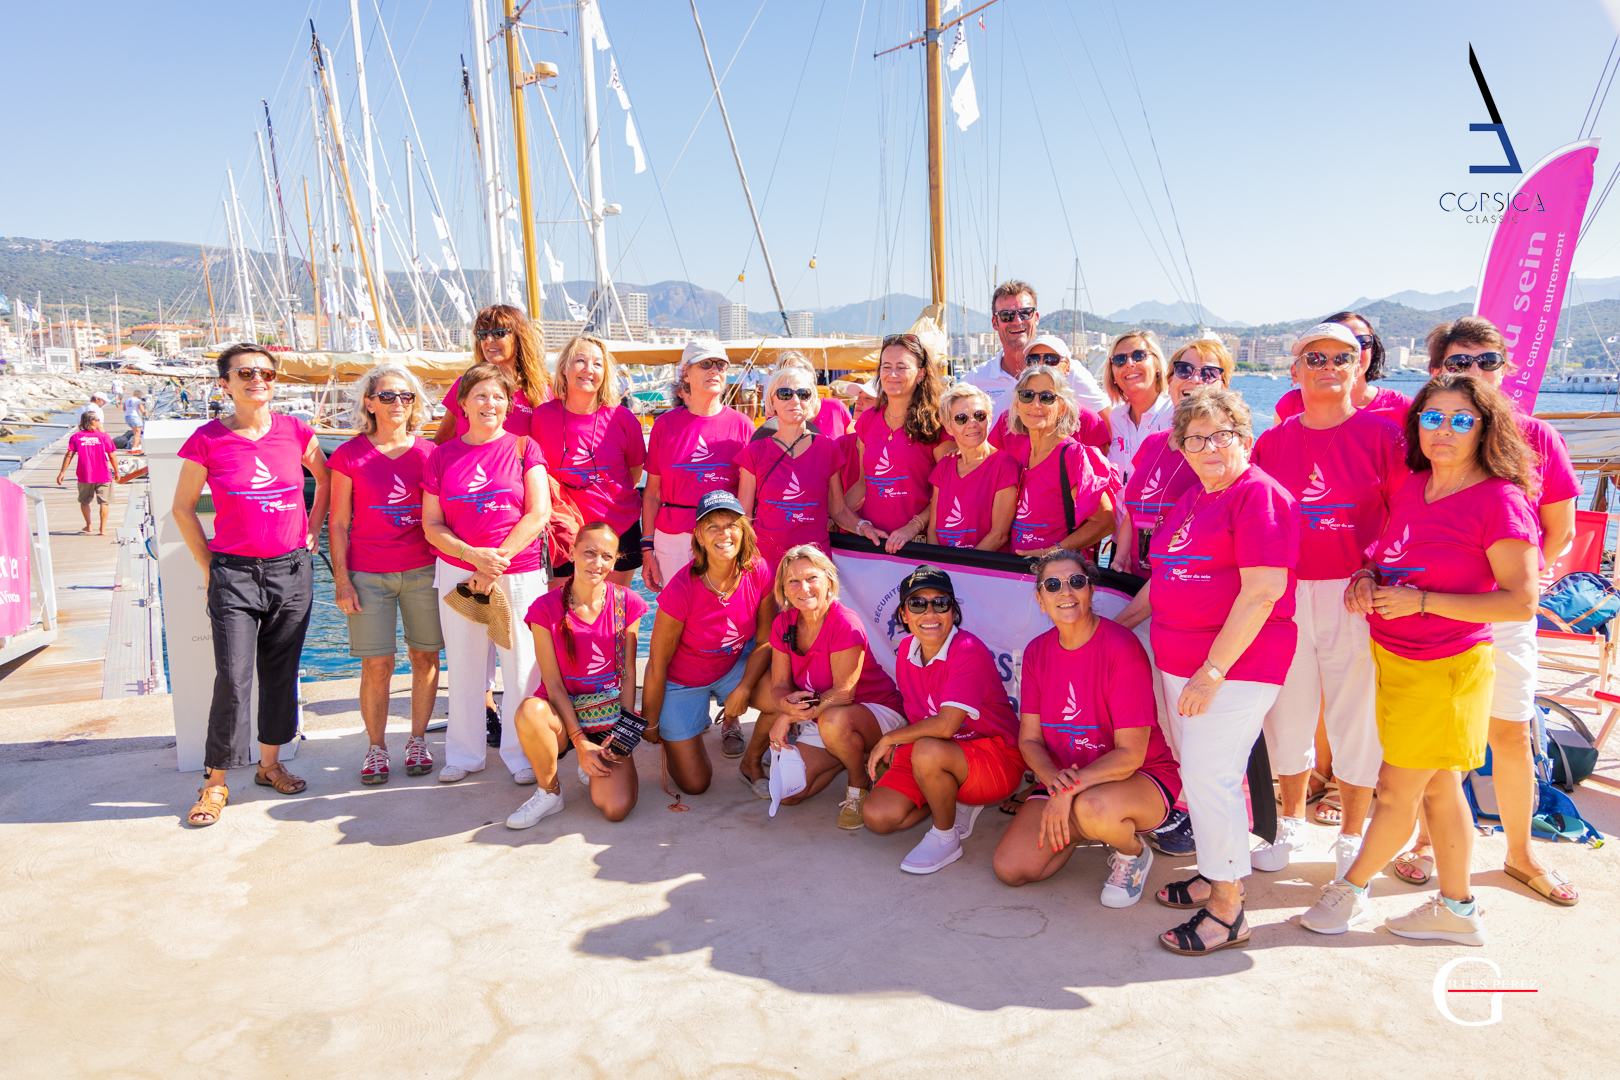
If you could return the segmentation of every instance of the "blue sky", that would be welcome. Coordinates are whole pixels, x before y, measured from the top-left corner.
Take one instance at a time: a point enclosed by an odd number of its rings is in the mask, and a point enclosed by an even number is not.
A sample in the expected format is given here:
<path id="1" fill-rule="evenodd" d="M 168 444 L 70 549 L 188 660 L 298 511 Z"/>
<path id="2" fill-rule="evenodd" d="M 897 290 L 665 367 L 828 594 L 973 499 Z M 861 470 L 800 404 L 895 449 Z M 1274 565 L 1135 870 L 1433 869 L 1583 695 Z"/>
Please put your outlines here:
<path id="1" fill-rule="evenodd" d="M 1313 4 L 1003 0 L 970 21 L 969 48 L 981 119 L 965 133 L 949 128 L 950 301 L 984 309 L 993 277 L 1023 276 L 1041 288 L 1044 309 L 1063 307 L 1079 257 L 1088 309 L 1104 313 L 1141 301 L 1199 294 L 1208 310 L 1247 322 L 1308 316 L 1365 295 L 1458 289 L 1475 283 L 1490 229 L 1437 208 L 1441 192 L 1509 189 L 1515 177 L 1469 175 L 1468 166 L 1501 160 L 1494 137 L 1467 129 L 1489 119 L 1466 63 L 1472 42 L 1523 166 L 1575 137 L 1616 33 L 1596 2 L 1430 4 L 1363 2 L 1353 8 Z M 0 235 L 223 243 L 225 168 L 232 165 L 254 232 L 268 233 L 253 133 L 270 99 L 288 195 L 313 171 L 307 94 L 309 18 L 332 50 L 351 125 L 356 123 L 347 3 L 86 3 L 11 6 L 0 86 L 8 163 L 0 170 Z M 699 0 L 737 134 L 790 308 L 854 303 L 889 291 L 928 292 L 920 50 L 871 56 L 912 36 L 921 20 L 921 0 Z M 686 278 L 766 310 L 771 293 L 717 111 L 687 4 L 676 0 L 601 0 L 604 19 L 652 168 L 636 176 L 602 55 L 598 74 L 606 195 L 625 209 L 610 225 L 609 246 L 622 281 Z M 460 54 L 472 52 L 467 5 L 447 0 L 388 0 L 379 4 L 436 178 L 469 262 L 481 241 L 470 134 L 459 96 Z M 378 144 L 402 186 L 402 140 L 410 134 L 372 0 L 360 2 Z M 563 76 L 548 94 L 571 164 L 580 171 L 579 64 L 575 37 L 527 31 L 532 57 L 559 63 Z M 577 217 L 551 132 L 534 101 L 531 132 L 542 220 Z M 1620 276 L 1620 208 L 1605 208 L 1575 260 L 1578 275 Z M 588 276 L 589 246 L 580 225 L 542 225 L 569 278 Z M 1612 94 L 1595 131 L 1614 140 L 1597 161 L 1600 189 L 1620 148 L 1620 93 Z M 525 21 L 574 30 L 562 0 L 536 0 Z M 424 195 L 417 228 L 431 240 Z"/>

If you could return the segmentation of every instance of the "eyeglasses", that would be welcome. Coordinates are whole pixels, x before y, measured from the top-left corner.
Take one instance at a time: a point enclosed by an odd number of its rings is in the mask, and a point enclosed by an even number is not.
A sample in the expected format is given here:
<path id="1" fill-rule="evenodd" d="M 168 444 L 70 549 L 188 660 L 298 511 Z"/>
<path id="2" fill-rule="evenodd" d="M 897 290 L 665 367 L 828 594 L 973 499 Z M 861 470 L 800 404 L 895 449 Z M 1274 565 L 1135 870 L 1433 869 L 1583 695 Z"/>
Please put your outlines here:
<path id="1" fill-rule="evenodd" d="M 1014 322 L 1020 322 L 1029 321 L 1037 312 L 1036 307 L 1023 307 L 998 310 L 994 313 L 994 317 L 1003 324 L 1010 324 Z"/>
<path id="2" fill-rule="evenodd" d="M 260 378 L 267 383 L 273 383 L 277 377 L 277 370 L 272 367 L 251 367 L 246 366 L 233 369 L 233 373 L 245 383 L 250 383 Z"/>
<path id="3" fill-rule="evenodd" d="M 1377 340 L 1375 336 L 1370 334 L 1364 335 L 1359 334 L 1355 336 L 1362 349 L 1368 349 L 1372 348 Z"/>
<path id="4" fill-rule="evenodd" d="M 1066 583 L 1074 592 L 1080 592 L 1089 586 L 1091 582 L 1088 576 L 1082 573 L 1073 573 L 1066 578 L 1048 577 L 1041 582 L 1041 586 L 1046 592 L 1055 594 L 1060 592 Z"/>
<path id="5" fill-rule="evenodd" d="M 1501 353 L 1493 351 L 1475 355 L 1456 354 L 1445 358 L 1442 363 L 1445 370 L 1451 373 L 1463 373 L 1476 366 L 1480 371 L 1496 371 L 1507 362 Z"/>
<path id="6" fill-rule="evenodd" d="M 1452 414 L 1448 417 L 1438 410 L 1427 410 L 1419 415 L 1418 420 L 1422 429 L 1429 431 L 1437 431 L 1449 420 L 1449 429 L 1458 435 L 1469 433 L 1478 421 L 1478 417 L 1470 413 L 1460 412 Z"/>
<path id="7" fill-rule="evenodd" d="M 474 592 L 464 582 L 457 585 L 455 590 L 457 594 L 464 598 L 469 598 L 478 604 L 487 605 L 490 603 L 490 599 L 489 594 L 485 593 Z"/>
<path id="8" fill-rule="evenodd" d="M 503 327 L 493 327 L 495 328 L 479 329 L 475 330 L 475 337 L 481 341 L 490 339 L 499 340 L 503 339 L 513 332 L 511 329 Z"/>
<path id="9" fill-rule="evenodd" d="M 916 596 L 906 598 L 905 607 L 910 614 L 922 614 L 931 608 L 934 612 L 942 614 L 949 612 L 953 609 L 955 600 L 948 596 L 939 596 L 928 598 Z"/>
<path id="10" fill-rule="evenodd" d="M 1202 452 L 1206 445 L 1221 449 L 1228 447 L 1240 437 L 1235 430 L 1227 429 L 1214 432 L 1207 436 L 1192 435 L 1184 437 L 1181 441 L 1181 445 L 1184 450 L 1194 453 Z"/>
<path id="11" fill-rule="evenodd" d="M 1111 365 L 1117 368 L 1123 367 L 1128 363 L 1133 362 L 1139 364 L 1145 363 L 1152 354 L 1146 350 L 1138 349 L 1128 353 L 1122 353 L 1114 354 L 1110 359 Z"/>
<path id="12" fill-rule="evenodd" d="M 953 419 L 958 426 L 964 425 L 971 420 L 981 423 L 988 421 L 988 413 L 983 410 L 976 410 L 970 414 L 968 413 L 961 413 L 953 415 Z"/>
<path id="13" fill-rule="evenodd" d="M 370 395 L 383 403 L 393 405 L 396 401 L 408 405 L 414 403 L 416 396 L 413 392 L 387 390 Z"/>
<path id="14" fill-rule="evenodd" d="M 726 359 L 716 358 L 707 358 L 705 359 L 696 361 L 692 366 L 704 371 L 708 371 L 717 369 L 723 372 L 728 369 L 730 361 Z"/>
<path id="15" fill-rule="evenodd" d="M 1313 351 L 1302 354 L 1301 359 L 1307 368 L 1318 369 L 1326 367 L 1330 361 L 1335 368 L 1346 367 L 1359 360 L 1359 356 L 1353 353 L 1345 352 L 1330 355 L 1326 353 Z"/>
<path id="16" fill-rule="evenodd" d="M 1058 395 L 1052 391 L 1036 391 L 1027 389 L 1017 391 L 1017 398 L 1020 403 L 1027 404 L 1033 403 L 1038 399 L 1041 404 L 1050 405 L 1058 400 Z"/>
<path id="17" fill-rule="evenodd" d="M 1043 352 L 1026 354 L 1026 368 L 1042 364 L 1048 366 L 1058 366 L 1062 364 L 1065 358 L 1054 352 Z"/>
<path id="18" fill-rule="evenodd" d="M 1204 366 L 1196 368 L 1191 363 L 1184 361 L 1177 361 L 1172 365 L 1174 377 L 1183 381 L 1196 379 L 1201 383 L 1210 384 L 1220 381 L 1224 375 L 1224 369 L 1218 366 Z"/>
<path id="19" fill-rule="evenodd" d="M 815 396 L 815 391 L 808 388 L 800 388 L 780 387 L 773 393 L 776 399 L 784 402 L 789 401 L 796 397 L 802 401 L 808 401 Z"/>

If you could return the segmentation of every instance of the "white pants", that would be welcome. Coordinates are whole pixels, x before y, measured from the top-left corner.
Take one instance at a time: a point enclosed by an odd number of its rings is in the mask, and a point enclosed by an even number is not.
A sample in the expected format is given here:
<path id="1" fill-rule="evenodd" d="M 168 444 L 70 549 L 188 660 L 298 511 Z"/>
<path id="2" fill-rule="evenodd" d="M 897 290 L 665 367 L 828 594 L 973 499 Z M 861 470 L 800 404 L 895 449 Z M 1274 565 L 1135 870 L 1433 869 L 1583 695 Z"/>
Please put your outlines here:
<path id="1" fill-rule="evenodd" d="M 442 600 L 456 585 L 471 576 L 473 572 L 440 560 L 436 564 L 435 584 L 440 596 L 440 614 L 447 661 L 451 674 L 448 696 L 448 720 L 445 743 L 445 764 L 475 772 L 484 769 L 487 755 L 485 692 L 491 656 L 498 654 L 503 673 L 501 760 L 513 774 L 529 766 L 518 739 L 514 720 L 519 705 L 539 687 L 540 679 L 531 632 L 523 618 L 535 600 L 546 592 L 547 576 L 544 570 L 502 575 L 497 585 L 507 595 L 514 617 L 512 650 L 499 649 L 489 640 L 487 628 L 451 610 Z"/>
<path id="2" fill-rule="evenodd" d="M 654 548 L 652 553 L 657 561 L 661 582 L 666 585 L 676 573 L 692 561 L 692 533 L 669 534 L 655 529 L 653 535 Z"/>
<path id="3" fill-rule="evenodd" d="M 1534 717 L 1539 659 L 1536 618 L 1532 618 L 1526 622 L 1492 623 L 1495 676 L 1490 716 L 1507 721 L 1528 722 Z"/>
<path id="4" fill-rule="evenodd" d="M 1174 729 L 1173 742 L 1181 747 L 1183 792 L 1196 841 L 1198 872 L 1210 881 L 1234 882 L 1250 874 L 1250 836 L 1243 784 L 1253 746 L 1261 732 L 1264 716 L 1276 699 L 1280 687 L 1273 684 L 1228 680 L 1219 686 L 1206 712 L 1196 716 L 1181 716 L 1173 703 L 1169 707 L 1169 731 Z M 1160 672 L 1165 702 L 1178 702 L 1188 679 Z"/>
<path id="5" fill-rule="evenodd" d="M 1298 629 L 1298 642 L 1283 685 L 1265 720 L 1264 728 L 1271 765 L 1276 776 L 1290 776 L 1308 772 L 1315 766 L 1315 736 L 1319 711 L 1323 709 L 1335 777 L 1350 785 L 1376 787 L 1383 756 L 1376 723 L 1376 675 L 1366 617 L 1348 612 L 1342 602 L 1348 579 L 1298 580 L 1294 620 Z"/>

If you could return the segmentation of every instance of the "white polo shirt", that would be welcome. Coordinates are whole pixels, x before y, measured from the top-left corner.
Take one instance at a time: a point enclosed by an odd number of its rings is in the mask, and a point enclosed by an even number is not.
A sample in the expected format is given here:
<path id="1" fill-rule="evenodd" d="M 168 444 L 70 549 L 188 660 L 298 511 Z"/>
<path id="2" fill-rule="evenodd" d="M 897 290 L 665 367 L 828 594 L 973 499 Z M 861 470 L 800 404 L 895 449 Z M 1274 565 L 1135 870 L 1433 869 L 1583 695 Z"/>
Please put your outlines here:
<path id="1" fill-rule="evenodd" d="M 1162 392 L 1153 405 L 1143 414 L 1139 423 L 1131 423 L 1129 405 L 1123 401 L 1116 404 L 1109 418 L 1111 436 L 1108 459 L 1119 468 L 1128 481 L 1132 471 L 1132 462 L 1140 445 L 1148 436 L 1157 432 L 1170 430 L 1173 426 L 1174 406 L 1168 394 Z"/>
<path id="2" fill-rule="evenodd" d="M 1001 368 L 1002 353 L 998 352 L 991 360 L 960 380 L 984 391 L 991 401 L 993 415 L 998 415 L 1011 406 L 1011 393 L 1017 382 L 1017 377 L 1008 374 Z M 1110 406 L 1111 402 L 1089 370 L 1081 363 L 1071 360 L 1070 365 L 1069 382 L 1075 393 L 1079 405 L 1098 413 Z"/>

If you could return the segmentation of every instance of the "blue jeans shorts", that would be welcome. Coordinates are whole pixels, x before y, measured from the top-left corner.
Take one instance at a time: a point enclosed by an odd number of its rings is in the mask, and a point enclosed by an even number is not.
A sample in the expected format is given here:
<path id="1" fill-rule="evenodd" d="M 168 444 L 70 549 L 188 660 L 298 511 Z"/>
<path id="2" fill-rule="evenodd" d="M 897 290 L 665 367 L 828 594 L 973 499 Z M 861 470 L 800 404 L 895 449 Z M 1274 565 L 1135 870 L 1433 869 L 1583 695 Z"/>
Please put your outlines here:
<path id="1" fill-rule="evenodd" d="M 711 725 L 710 699 L 723 703 L 725 698 L 739 686 L 756 641 L 749 641 L 731 669 L 718 680 L 705 686 L 688 687 L 671 680 L 667 682 L 665 695 L 659 722 L 659 735 L 665 742 L 679 742 L 698 736 Z"/>

